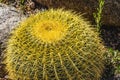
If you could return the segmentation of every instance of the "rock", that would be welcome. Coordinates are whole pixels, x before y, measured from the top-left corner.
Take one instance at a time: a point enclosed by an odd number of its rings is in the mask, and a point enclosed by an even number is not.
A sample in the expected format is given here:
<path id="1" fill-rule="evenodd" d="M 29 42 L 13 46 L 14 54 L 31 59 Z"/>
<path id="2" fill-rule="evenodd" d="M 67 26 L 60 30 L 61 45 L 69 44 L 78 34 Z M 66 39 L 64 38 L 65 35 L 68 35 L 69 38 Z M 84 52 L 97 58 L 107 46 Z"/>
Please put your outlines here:
<path id="1" fill-rule="evenodd" d="M 120 74 L 118 74 L 114 77 L 117 79 L 120 79 Z"/>
<path id="2" fill-rule="evenodd" d="M 85 15 L 83 15 L 91 21 L 94 22 L 93 13 L 97 11 L 96 9 L 98 6 L 98 0 L 32 0 L 44 6 L 47 6 L 49 8 L 62 8 L 62 7 L 66 9 L 70 9 L 74 10 L 78 12 L 85 13 Z M 103 11 L 103 16 L 102 21 L 103 25 L 112 26 L 120 26 L 120 21 L 119 23 L 120 19 L 120 0 L 105 0 L 105 3 Z"/>
<path id="3" fill-rule="evenodd" d="M 5 49 L 5 43 L 11 30 L 13 30 L 16 26 L 17 28 L 17 26 L 21 20 L 25 19 L 25 16 L 21 14 L 21 12 L 17 10 L 13 7 L 5 5 L 0 3 L 0 76 L 0 80 L 8 80 L 7 77 L 8 79 L 7 73 L 4 68 L 5 68 L 5 65 L 1 63 L 2 62 L 4 47 Z"/>
<path id="4" fill-rule="evenodd" d="M 0 3 L 0 45 L 1 45 L 3 41 L 4 43 L 4 41 L 8 35 L 11 30 L 17 26 L 20 21 L 24 18 L 26 17 L 22 15 L 20 11 L 17 10 L 13 7 L 8 6 Z"/>

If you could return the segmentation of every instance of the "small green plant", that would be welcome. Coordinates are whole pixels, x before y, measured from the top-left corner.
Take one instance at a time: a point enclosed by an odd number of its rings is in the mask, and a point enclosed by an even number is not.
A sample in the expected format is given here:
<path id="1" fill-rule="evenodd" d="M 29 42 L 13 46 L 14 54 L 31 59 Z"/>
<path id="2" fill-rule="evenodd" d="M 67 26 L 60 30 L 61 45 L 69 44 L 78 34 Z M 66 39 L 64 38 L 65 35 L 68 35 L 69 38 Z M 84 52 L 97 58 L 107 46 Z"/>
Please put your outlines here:
<path id="1" fill-rule="evenodd" d="M 106 51 L 104 47 L 100 42 L 101 41 L 98 36 L 98 33 L 94 31 L 94 30 L 89 22 L 84 20 L 84 18 L 80 15 L 78 15 L 73 12 L 69 11 L 64 11 L 63 9 L 59 9 L 55 10 L 51 9 L 46 11 L 35 14 L 37 15 L 32 15 L 25 21 L 19 25 L 20 26 L 13 31 L 12 31 L 11 35 L 7 43 L 6 53 L 5 54 L 5 58 L 6 68 L 9 73 L 9 75 L 10 79 L 17 80 L 100 80 L 100 78 L 104 68 L 104 57 L 103 57 Z"/>
<path id="2" fill-rule="evenodd" d="M 97 12 L 95 13 L 93 13 L 93 15 L 95 19 L 97 30 L 100 31 L 101 24 L 102 12 L 104 6 L 104 2 L 106 1 L 102 0 L 99 0 L 99 7 L 97 8 Z"/>
<path id="3" fill-rule="evenodd" d="M 5 0 L 0 0 L 0 4 L 1 3 Z"/>
<path id="4" fill-rule="evenodd" d="M 110 59 L 110 63 L 112 63 L 115 69 L 115 74 L 120 73 L 120 52 L 118 50 L 114 50 L 111 48 L 110 47 L 108 56 Z"/>
<path id="5" fill-rule="evenodd" d="M 21 5 L 24 5 L 25 1 L 26 0 L 20 0 Z"/>

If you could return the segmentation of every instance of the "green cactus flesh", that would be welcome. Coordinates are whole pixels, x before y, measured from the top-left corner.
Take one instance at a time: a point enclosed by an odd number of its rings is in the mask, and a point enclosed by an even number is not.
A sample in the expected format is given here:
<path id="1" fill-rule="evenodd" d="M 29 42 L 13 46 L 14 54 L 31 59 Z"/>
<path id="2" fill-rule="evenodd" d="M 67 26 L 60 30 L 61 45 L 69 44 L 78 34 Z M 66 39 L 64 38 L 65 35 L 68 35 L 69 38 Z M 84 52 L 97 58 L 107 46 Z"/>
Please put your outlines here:
<path id="1" fill-rule="evenodd" d="M 98 35 L 91 26 L 88 21 L 85 21 L 82 16 L 70 11 L 64 11 L 63 9 L 59 9 L 55 10 L 51 9 L 50 10 L 38 13 L 35 15 L 31 15 L 30 17 L 20 24 L 18 28 L 11 32 L 11 35 L 7 43 L 7 46 L 5 55 L 6 59 L 5 58 L 6 68 L 9 73 L 9 78 L 15 80 L 99 80 L 101 75 L 104 68 L 104 60 L 103 56 L 105 52 L 104 48 L 100 42 L 100 40 L 98 37 Z"/>

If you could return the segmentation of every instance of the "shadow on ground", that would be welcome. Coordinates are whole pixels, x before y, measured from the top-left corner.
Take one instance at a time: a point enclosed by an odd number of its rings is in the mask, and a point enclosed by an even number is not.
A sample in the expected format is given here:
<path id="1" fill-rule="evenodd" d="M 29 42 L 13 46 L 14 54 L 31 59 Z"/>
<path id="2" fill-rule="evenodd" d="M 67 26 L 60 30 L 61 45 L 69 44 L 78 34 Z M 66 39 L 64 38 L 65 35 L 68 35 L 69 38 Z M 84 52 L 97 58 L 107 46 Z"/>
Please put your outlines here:
<path id="1" fill-rule="evenodd" d="M 112 49 L 120 51 L 120 27 L 108 26 L 103 25 L 101 28 L 101 35 L 100 35 L 102 39 L 105 46 L 109 48 L 113 48 Z M 114 75 L 114 72 L 115 70 L 112 64 L 113 63 L 106 65 L 106 68 L 105 69 L 101 80 L 120 80 L 120 77 L 116 77 L 116 75 Z"/>
<path id="2" fill-rule="evenodd" d="M 119 50 L 120 52 L 120 27 L 109 26 L 105 26 L 105 25 L 101 27 L 101 36 L 103 40 L 105 46 L 108 46 L 106 47 L 111 48 L 115 50 Z"/>

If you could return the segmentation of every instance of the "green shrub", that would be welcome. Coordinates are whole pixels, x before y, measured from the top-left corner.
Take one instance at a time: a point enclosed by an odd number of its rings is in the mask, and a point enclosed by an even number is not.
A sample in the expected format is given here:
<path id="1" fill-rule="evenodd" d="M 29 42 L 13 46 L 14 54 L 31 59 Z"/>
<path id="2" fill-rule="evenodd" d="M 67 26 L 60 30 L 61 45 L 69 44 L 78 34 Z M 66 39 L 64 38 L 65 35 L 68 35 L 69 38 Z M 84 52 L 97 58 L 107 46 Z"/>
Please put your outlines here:
<path id="1" fill-rule="evenodd" d="M 119 73 L 120 73 L 120 52 L 117 50 L 113 50 L 111 47 L 109 50 L 109 54 L 107 55 L 107 59 L 110 61 L 106 61 L 112 64 L 115 69 L 114 73 L 115 71 L 114 75 L 115 73 L 115 75 Z"/>
<path id="2" fill-rule="evenodd" d="M 27 20 L 20 24 L 18 28 L 11 32 L 11 35 L 7 43 L 7 46 L 5 56 L 6 58 L 4 62 L 6 63 L 6 69 L 8 70 L 10 79 L 17 80 L 69 80 L 100 80 L 100 78 L 104 68 L 104 58 L 105 50 L 99 39 L 98 34 L 94 29 L 89 26 L 91 26 L 89 22 L 84 20 L 84 18 L 80 15 L 78 15 L 73 12 L 69 11 L 65 11 L 61 9 L 57 9 L 57 10 L 50 9 L 50 10 L 39 13 L 35 15 L 31 15 Z"/>

